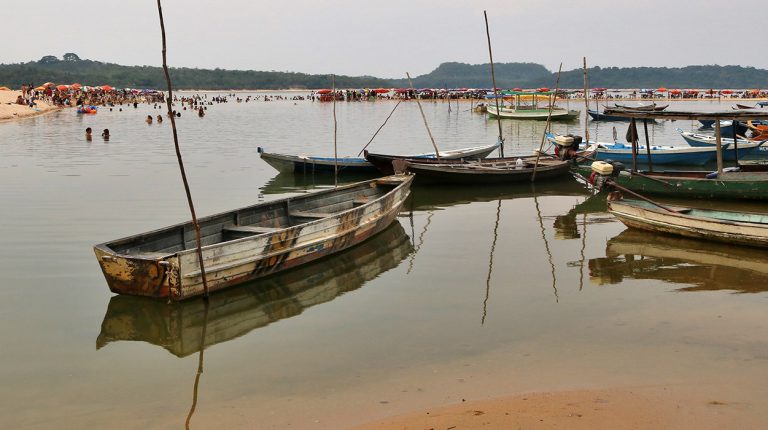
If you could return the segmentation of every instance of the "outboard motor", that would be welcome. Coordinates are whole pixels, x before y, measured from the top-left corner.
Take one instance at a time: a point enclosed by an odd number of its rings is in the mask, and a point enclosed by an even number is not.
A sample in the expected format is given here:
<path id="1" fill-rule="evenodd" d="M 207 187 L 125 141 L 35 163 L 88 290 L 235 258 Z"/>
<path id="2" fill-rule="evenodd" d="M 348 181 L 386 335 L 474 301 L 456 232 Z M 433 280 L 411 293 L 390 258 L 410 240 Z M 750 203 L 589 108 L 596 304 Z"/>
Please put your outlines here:
<path id="1" fill-rule="evenodd" d="M 592 172 L 588 179 L 589 183 L 599 190 L 601 190 L 608 179 L 618 177 L 621 172 L 625 170 L 623 163 L 610 160 L 603 161 L 594 161 L 591 166 Z"/>
<path id="2" fill-rule="evenodd" d="M 558 135 L 552 140 L 555 144 L 555 154 L 562 160 L 566 160 L 574 158 L 577 153 L 579 145 L 582 141 L 581 136 L 575 136 L 570 134 L 568 135 Z"/>

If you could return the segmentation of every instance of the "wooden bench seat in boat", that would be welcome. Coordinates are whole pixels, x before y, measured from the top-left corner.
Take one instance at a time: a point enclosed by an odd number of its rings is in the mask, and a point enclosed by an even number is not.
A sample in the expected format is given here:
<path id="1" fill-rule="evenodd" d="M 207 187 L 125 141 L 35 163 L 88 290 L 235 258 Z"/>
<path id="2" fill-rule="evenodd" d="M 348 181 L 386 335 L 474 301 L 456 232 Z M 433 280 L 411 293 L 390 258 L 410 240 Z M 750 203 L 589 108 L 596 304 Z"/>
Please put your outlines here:
<path id="1" fill-rule="evenodd" d="M 292 211 L 289 213 L 291 217 L 301 218 L 320 219 L 330 217 L 336 214 L 331 213 L 316 212 L 298 211 Z"/>
<path id="2" fill-rule="evenodd" d="M 223 227 L 222 232 L 230 237 L 234 237 L 238 238 L 262 234 L 271 233 L 275 231 L 280 230 L 280 228 L 265 227 L 259 226 L 237 225 L 231 225 L 233 226 Z"/>

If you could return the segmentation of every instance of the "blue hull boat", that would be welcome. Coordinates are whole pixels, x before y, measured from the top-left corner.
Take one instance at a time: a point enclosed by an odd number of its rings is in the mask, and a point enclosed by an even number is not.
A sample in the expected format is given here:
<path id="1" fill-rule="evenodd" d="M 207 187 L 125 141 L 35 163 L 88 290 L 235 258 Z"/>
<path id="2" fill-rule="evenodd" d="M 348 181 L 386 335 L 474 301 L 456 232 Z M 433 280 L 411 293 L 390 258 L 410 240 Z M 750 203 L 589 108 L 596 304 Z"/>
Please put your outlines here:
<path id="1" fill-rule="evenodd" d="M 706 148 L 716 148 L 716 138 L 711 135 L 707 135 L 688 132 L 678 129 L 681 136 L 691 147 Z M 765 141 L 758 142 L 741 139 L 737 139 L 738 157 L 740 159 L 746 156 L 756 156 L 762 154 L 761 148 Z M 723 149 L 723 160 L 730 161 L 736 160 L 736 152 L 733 147 L 733 140 L 725 136 L 721 138 L 721 142 Z"/>

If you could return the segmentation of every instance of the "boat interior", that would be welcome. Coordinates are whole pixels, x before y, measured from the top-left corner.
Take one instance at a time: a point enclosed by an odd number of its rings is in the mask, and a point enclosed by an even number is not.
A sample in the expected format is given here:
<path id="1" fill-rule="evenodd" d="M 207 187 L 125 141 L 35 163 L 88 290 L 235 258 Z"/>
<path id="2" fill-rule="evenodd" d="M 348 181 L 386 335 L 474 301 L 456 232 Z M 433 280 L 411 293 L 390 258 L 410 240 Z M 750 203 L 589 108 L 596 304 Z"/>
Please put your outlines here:
<path id="1" fill-rule="evenodd" d="M 402 183 L 402 181 L 379 179 L 295 197 L 277 200 L 273 202 L 259 204 L 199 219 L 202 246 L 207 246 L 258 235 L 273 233 L 280 230 L 335 216 L 344 211 L 370 203 L 383 196 Z M 119 254 L 140 257 L 155 258 L 194 248 L 196 244 L 195 230 L 192 221 L 113 241 L 102 245 Z"/>

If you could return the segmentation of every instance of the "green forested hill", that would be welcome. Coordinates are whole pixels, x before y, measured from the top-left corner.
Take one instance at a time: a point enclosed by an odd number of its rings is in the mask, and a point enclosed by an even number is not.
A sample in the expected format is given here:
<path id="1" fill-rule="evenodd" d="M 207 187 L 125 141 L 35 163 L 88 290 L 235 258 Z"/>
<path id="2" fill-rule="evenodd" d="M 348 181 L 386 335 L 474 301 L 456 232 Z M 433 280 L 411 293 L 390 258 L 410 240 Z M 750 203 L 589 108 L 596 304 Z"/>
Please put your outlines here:
<path id="1" fill-rule="evenodd" d="M 31 82 L 37 85 L 49 81 L 57 83 L 79 83 L 87 85 L 112 85 L 119 88 L 163 88 L 165 84 L 161 67 L 127 66 L 82 59 L 70 52 L 61 59 L 49 55 L 37 61 L 17 64 L 0 64 L 0 85 L 18 89 L 22 84 Z M 608 68 L 593 67 L 588 70 L 590 87 L 627 88 L 651 88 L 661 86 L 672 88 L 768 88 L 768 70 L 737 66 L 702 65 L 679 68 L 654 67 Z M 331 86 L 331 76 L 288 72 L 262 71 L 246 71 L 215 69 L 171 68 L 174 87 L 181 89 L 210 89 L 214 90 L 249 89 L 327 88 Z M 414 78 L 414 86 L 436 88 L 491 88 L 490 64 L 473 65 L 448 61 L 431 72 Z M 502 88 L 522 87 L 527 88 L 555 86 L 555 75 L 541 65 L 530 63 L 500 63 L 495 65 L 497 85 Z M 406 79 L 387 79 L 368 76 L 336 76 L 336 86 L 342 88 L 408 87 Z M 581 88 L 583 84 L 583 73 L 581 69 L 562 72 L 561 88 Z"/>

